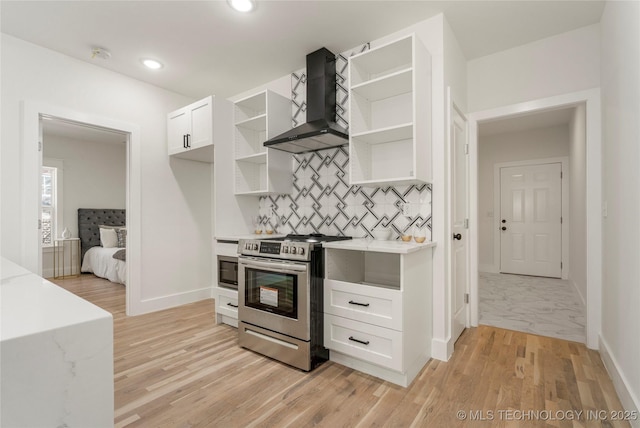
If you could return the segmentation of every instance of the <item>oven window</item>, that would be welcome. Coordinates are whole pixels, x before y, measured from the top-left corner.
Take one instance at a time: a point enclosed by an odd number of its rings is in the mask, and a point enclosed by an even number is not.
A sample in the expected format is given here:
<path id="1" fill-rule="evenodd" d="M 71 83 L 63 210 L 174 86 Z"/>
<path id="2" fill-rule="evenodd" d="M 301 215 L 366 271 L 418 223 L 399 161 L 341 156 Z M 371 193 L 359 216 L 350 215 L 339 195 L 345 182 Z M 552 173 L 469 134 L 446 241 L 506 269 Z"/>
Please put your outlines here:
<path id="1" fill-rule="evenodd" d="M 296 319 L 298 315 L 297 310 L 297 288 L 298 276 L 293 274 L 277 273 L 251 268 L 245 268 L 246 277 L 245 292 L 245 305 L 249 307 Z"/>

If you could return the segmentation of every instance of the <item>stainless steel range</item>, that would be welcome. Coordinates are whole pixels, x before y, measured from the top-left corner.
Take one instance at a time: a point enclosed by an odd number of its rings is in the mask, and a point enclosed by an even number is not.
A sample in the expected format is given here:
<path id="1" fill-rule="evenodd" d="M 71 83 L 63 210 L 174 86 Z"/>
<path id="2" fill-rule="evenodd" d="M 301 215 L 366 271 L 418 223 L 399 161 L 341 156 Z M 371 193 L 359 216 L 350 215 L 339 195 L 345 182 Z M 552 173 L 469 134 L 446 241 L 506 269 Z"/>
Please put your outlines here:
<path id="1" fill-rule="evenodd" d="M 288 235 L 283 238 L 264 240 L 240 240 L 238 248 L 238 289 L 239 345 L 306 371 L 311 370 L 322 362 L 328 359 L 328 350 L 323 347 L 323 299 L 324 255 L 321 242 L 350 239 L 350 237 L 314 234 L 310 235 Z"/>

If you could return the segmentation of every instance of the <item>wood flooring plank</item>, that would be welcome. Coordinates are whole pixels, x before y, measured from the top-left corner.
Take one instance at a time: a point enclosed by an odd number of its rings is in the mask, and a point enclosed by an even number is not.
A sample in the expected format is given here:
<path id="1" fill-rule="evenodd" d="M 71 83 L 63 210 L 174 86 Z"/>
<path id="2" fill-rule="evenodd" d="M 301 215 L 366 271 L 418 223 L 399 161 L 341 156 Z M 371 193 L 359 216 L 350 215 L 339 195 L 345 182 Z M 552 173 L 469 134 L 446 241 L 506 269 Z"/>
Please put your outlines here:
<path id="1" fill-rule="evenodd" d="M 456 343 L 454 353 L 448 362 L 431 360 L 407 389 L 328 361 L 309 374 L 239 347 L 235 328 L 215 324 L 215 303 L 210 299 L 133 318 L 125 316 L 125 288 L 87 274 L 53 282 L 110 312 L 114 315 L 114 382 L 115 398 L 114 423 L 116 427 L 174 428 L 189 427 L 374 427 L 628 427 L 630 423 L 585 419 L 586 411 L 623 410 L 598 353 L 578 343 L 485 326 L 465 330 Z M 540 411 L 555 412 L 584 411 L 583 418 L 576 421 L 522 417 Z"/>

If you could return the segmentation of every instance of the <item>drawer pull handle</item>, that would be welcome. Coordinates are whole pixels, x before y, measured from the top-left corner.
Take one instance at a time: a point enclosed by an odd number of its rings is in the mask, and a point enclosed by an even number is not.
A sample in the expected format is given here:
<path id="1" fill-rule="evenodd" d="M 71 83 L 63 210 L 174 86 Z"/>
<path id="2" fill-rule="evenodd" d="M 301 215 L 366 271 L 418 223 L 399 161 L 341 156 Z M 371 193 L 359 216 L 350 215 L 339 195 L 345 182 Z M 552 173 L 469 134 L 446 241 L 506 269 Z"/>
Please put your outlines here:
<path id="1" fill-rule="evenodd" d="M 230 303 L 227 303 L 227 305 L 234 308 L 238 308 L 238 305 Z"/>
<path id="2" fill-rule="evenodd" d="M 357 339 L 351 336 L 348 338 L 351 342 L 352 341 L 365 345 L 369 345 L 370 342 L 369 341 L 365 341 Z"/>
<path id="3" fill-rule="evenodd" d="M 371 304 L 367 303 L 364 303 L 356 302 L 352 300 L 351 299 L 348 303 L 353 305 L 364 306 L 362 307 L 367 307 Z"/>

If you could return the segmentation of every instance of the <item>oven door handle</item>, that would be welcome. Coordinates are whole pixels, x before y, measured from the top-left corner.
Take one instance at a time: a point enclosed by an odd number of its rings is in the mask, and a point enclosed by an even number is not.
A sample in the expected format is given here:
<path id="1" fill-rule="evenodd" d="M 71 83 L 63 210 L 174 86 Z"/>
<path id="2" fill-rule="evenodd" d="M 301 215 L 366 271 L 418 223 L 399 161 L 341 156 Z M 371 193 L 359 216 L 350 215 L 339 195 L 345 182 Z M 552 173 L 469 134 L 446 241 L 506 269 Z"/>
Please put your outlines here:
<path id="1" fill-rule="evenodd" d="M 279 271 L 284 272 L 293 272 L 291 273 L 306 272 L 308 267 L 305 265 L 271 262 L 266 262 L 254 260 L 247 261 L 239 261 L 239 264 L 250 267 L 256 267 Z"/>

